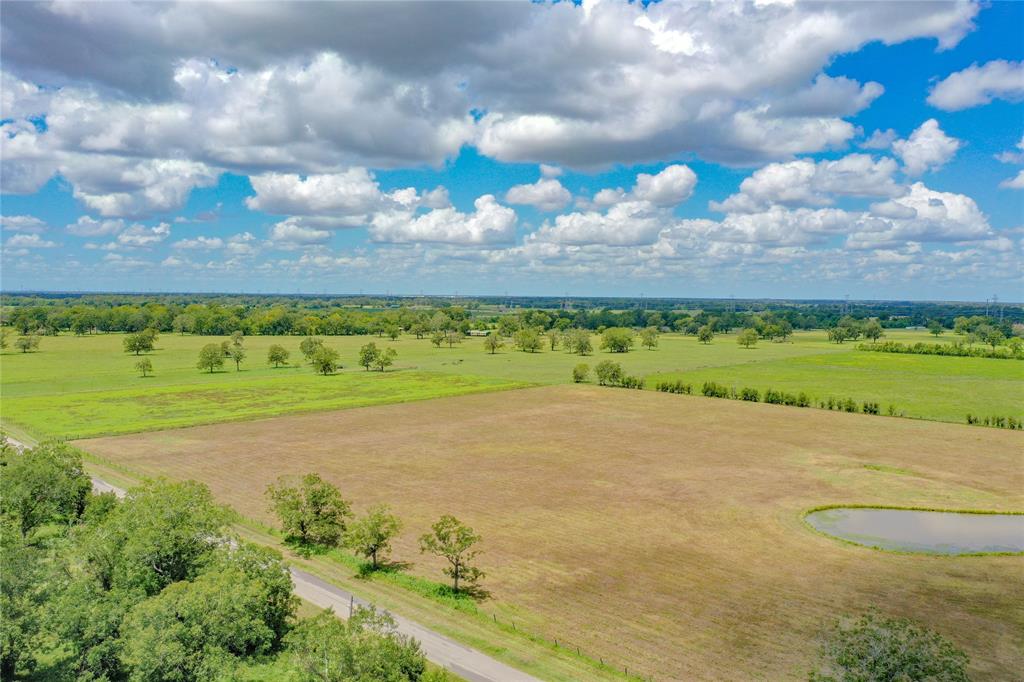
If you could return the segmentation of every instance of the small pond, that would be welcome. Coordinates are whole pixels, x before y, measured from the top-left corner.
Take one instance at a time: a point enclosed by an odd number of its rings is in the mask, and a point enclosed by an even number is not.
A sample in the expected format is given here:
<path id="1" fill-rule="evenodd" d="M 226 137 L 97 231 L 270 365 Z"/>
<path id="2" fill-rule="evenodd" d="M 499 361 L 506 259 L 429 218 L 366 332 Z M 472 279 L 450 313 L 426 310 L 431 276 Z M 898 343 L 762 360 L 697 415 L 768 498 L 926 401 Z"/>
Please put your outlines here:
<path id="1" fill-rule="evenodd" d="M 988 552 L 1024 552 L 1024 515 L 1002 514 L 982 514 L 872 508 L 833 508 L 810 513 L 804 519 L 818 531 L 862 545 L 884 549 L 939 554 L 966 554 Z"/>

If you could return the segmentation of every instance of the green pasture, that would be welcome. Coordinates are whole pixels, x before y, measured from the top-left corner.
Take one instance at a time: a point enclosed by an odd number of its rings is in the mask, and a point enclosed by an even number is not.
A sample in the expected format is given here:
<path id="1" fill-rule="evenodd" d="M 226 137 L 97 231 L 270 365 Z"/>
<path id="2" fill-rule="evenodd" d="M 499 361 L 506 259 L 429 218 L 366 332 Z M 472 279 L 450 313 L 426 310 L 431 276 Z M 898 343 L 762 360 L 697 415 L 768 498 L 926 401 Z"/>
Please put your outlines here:
<path id="1" fill-rule="evenodd" d="M 852 351 L 848 353 L 820 354 L 680 372 L 656 374 L 648 376 L 648 386 L 653 388 L 657 381 L 679 379 L 692 383 L 696 393 L 704 381 L 713 381 L 740 389 L 750 387 L 763 391 L 772 388 L 793 392 L 805 391 L 816 400 L 831 397 L 878 402 L 884 414 L 890 404 L 907 416 L 963 423 L 968 412 L 978 415 L 1017 416 L 1024 412 L 1024 361 Z"/>
<path id="2" fill-rule="evenodd" d="M 584 358 L 548 348 L 536 353 L 518 352 L 509 345 L 492 355 L 484 351 L 482 339 L 471 336 L 451 349 L 406 334 L 396 341 L 374 337 L 325 337 L 325 343 L 340 352 L 344 370 L 328 378 L 315 375 L 298 352 L 300 337 L 247 337 L 244 344 L 248 355 L 239 372 L 228 358 L 222 371 L 210 373 L 196 369 L 197 352 L 204 345 L 224 338 L 163 334 L 155 351 L 144 355 L 153 363 L 153 376 L 141 378 L 133 367 L 139 358 L 122 350 L 123 334 L 43 337 L 39 351 L 25 354 L 9 347 L 0 356 L 1 417 L 5 427 L 33 437 L 84 437 L 270 416 L 303 411 L 354 407 L 569 381 L 572 367 L 582 361 L 592 367 L 605 358 L 619 361 L 628 374 L 649 377 L 650 388 L 658 379 L 682 379 L 698 384 L 708 379 L 732 385 L 808 392 L 817 397 L 835 396 L 893 404 L 909 416 L 963 422 L 966 413 L 1018 415 L 1024 392 L 1024 364 L 1017 361 L 857 352 L 852 344 L 827 343 L 824 332 L 803 332 L 785 343 L 761 342 L 751 350 L 738 346 L 735 335 L 718 335 L 710 345 L 679 334 L 664 334 L 655 350 L 638 347 L 626 355 L 598 351 L 599 339 L 594 337 L 595 354 Z M 367 372 L 357 364 L 359 346 L 371 341 L 398 350 L 397 363 L 385 373 Z M 266 364 L 267 349 L 277 342 L 292 352 L 291 365 L 275 369 Z M 933 339 L 925 332 L 889 331 L 887 339 L 909 342 Z"/>

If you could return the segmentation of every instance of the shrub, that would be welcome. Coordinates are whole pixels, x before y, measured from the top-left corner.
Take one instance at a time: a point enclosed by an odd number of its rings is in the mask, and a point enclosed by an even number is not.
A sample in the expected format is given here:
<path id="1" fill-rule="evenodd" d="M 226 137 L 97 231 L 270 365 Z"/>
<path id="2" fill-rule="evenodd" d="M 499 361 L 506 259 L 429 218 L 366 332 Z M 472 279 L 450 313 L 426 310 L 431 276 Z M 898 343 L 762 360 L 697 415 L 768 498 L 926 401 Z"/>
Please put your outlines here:
<path id="1" fill-rule="evenodd" d="M 723 398 L 727 398 L 729 395 L 729 391 L 727 387 L 713 382 L 704 382 L 702 389 L 703 395 L 708 397 Z"/>
<path id="2" fill-rule="evenodd" d="M 588 365 L 584 363 L 580 363 L 575 366 L 572 371 L 572 378 L 574 383 L 580 383 L 588 381 L 590 369 Z"/>
<path id="3" fill-rule="evenodd" d="M 858 406 L 856 402 L 849 398 L 847 398 L 842 401 L 841 405 L 841 409 L 846 412 L 854 413 L 858 411 Z"/>
<path id="4" fill-rule="evenodd" d="M 609 360 L 604 360 L 595 367 L 595 371 L 599 385 L 610 385 L 614 386 L 620 384 L 623 374 L 622 369 L 620 364 Z"/>
<path id="5" fill-rule="evenodd" d="M 692 394 L 692 384 L 683 383 L 680 379 L 673 382 L 658 382 L 655 387 L 658 391 L 680 394 Z"/>
<path id="6" fill-rule="evenodd" d="M 879 414 L 879 404 L 876 402 L 872 402 L 864 401 L 862 404 L 862 410 L 864 414 L 872 414 L 876 415 Z"/>
<path id="7" fill-rule="evenodd" d="M 760 397 L 759 392 L 757 389 L 745 387 L 740 391 L 740 399 L 745 401 L 758 402 Z"/>
<path id="8" fill-rule="evenodd" d="M 772 404 L 782 404 L 784 397 L 782 392 L 769 388 L 764 392 L 764 402 Z"/>
<path id="9" fill-rule="evenodd" d="M 643 389 L 645 381 L 644 378 L 640 377 L 625 375 L 620 379 L 619 386 L 626 388 Z"/>

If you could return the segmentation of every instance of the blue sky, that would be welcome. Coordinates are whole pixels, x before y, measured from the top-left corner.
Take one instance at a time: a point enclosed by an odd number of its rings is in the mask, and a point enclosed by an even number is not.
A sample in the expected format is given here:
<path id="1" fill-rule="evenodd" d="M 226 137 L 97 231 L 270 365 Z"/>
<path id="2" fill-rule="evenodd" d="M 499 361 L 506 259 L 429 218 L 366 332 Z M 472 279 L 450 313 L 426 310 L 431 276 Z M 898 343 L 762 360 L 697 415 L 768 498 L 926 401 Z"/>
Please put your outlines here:
<path id="1" fill-rule="evenodd" d="M 129 5 L 8 5 L 2 18 L 2 289 L 302 292 L 496 293 L 597 295 L 905 298 L 1020 300 L 1024 201 L 1024 3 L 852 3 L 804 5 L 766 3 L 659 4 L 414 3 L 365 4 Z"/>

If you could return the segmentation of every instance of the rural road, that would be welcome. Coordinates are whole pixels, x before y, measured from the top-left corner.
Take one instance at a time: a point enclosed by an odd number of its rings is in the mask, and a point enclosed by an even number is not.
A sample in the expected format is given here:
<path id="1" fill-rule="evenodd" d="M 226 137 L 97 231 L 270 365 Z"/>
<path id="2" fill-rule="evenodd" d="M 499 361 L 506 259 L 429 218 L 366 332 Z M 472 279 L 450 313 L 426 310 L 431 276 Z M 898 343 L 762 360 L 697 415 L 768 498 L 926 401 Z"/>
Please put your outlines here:
<path id="1" fill-rule="evenodd" d="M 398 632 L 416 639 L 427 659 L 471 682 L 540 682 L 539 679 L 500 662 L 475 649 L 466 646 L 396 614 L 389 612 L 396 622 Z M 370 603 L 307 572 L 291 566 L 290 570 L 296 595 L 321 608 L 332 608 L 337 616 L 346 619 L 352 606 L 370 606 Z M 119 497 L 124 497 L 127 491 L 92 475 L 92 487 L 98 493 L 112 492 Z M 28 447 L 23 443 L 7 435 L 7 441 L 20 451 Z"/>

